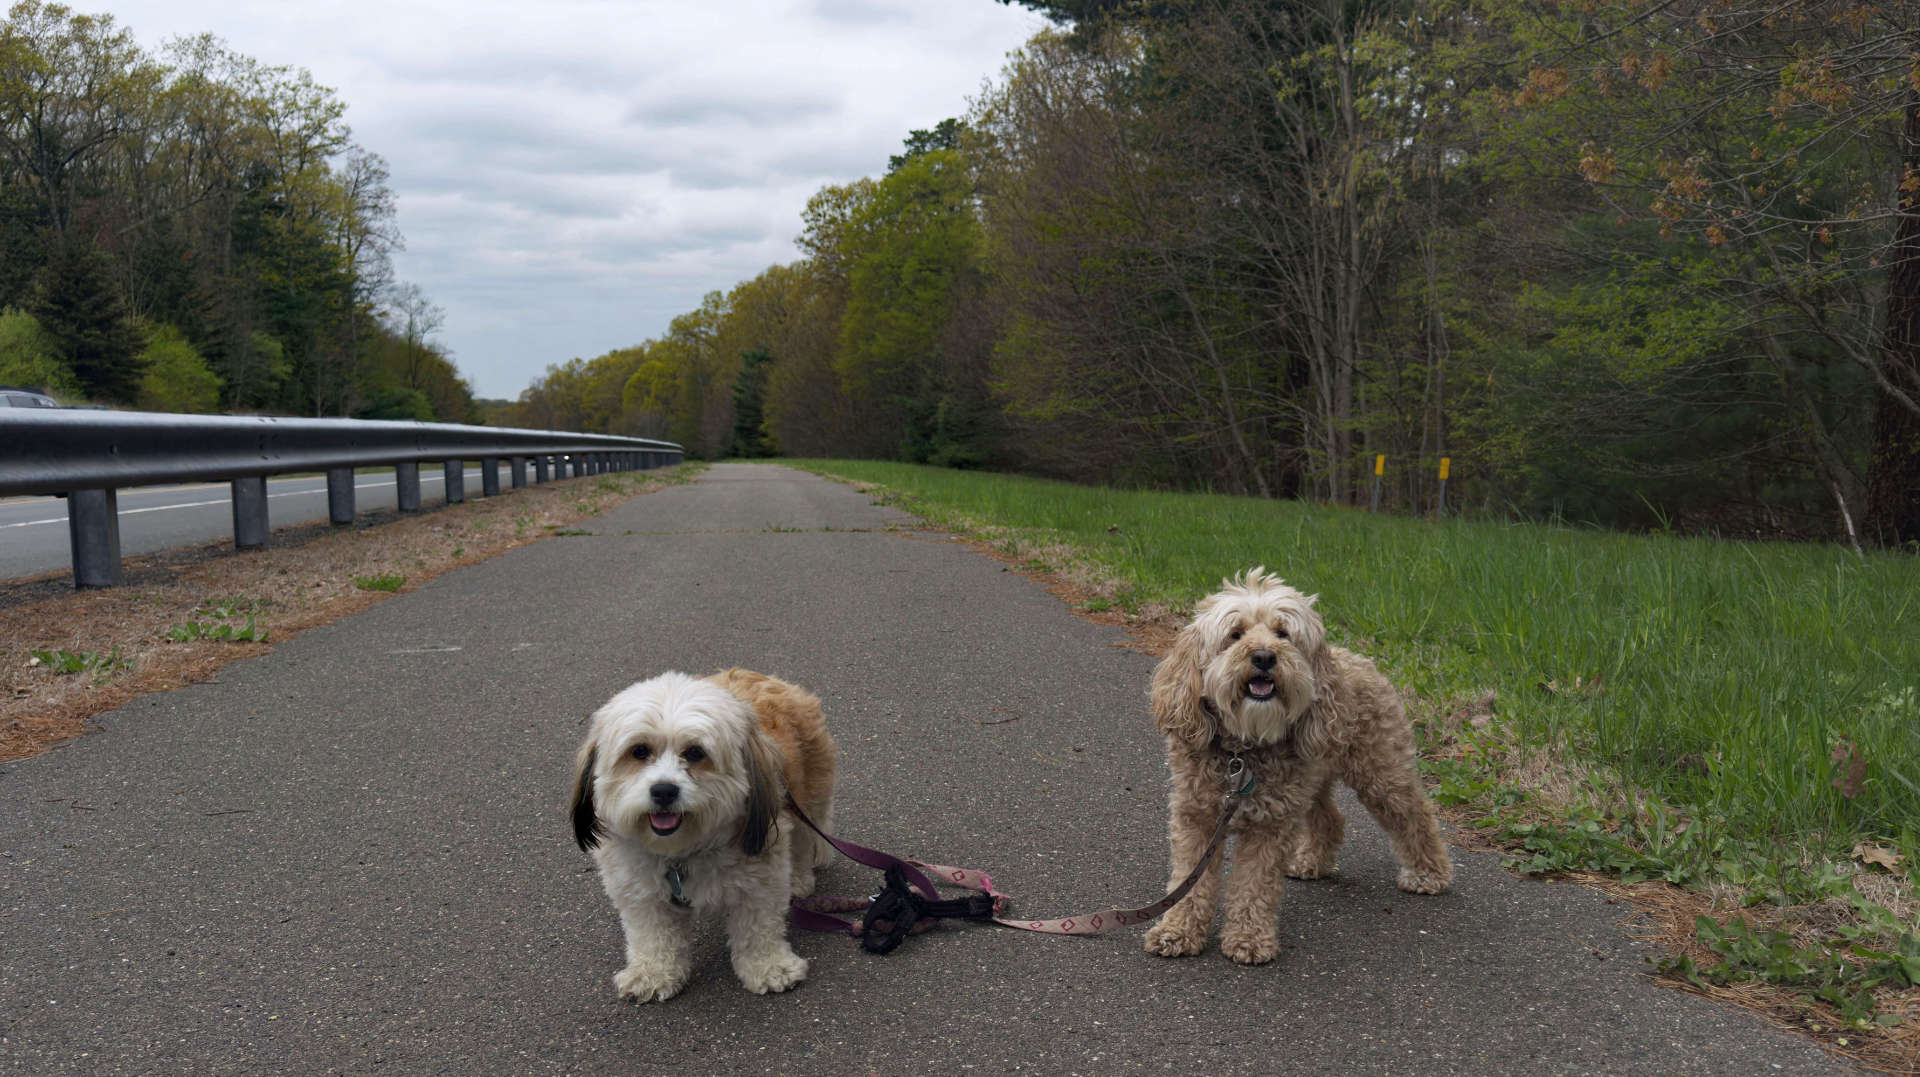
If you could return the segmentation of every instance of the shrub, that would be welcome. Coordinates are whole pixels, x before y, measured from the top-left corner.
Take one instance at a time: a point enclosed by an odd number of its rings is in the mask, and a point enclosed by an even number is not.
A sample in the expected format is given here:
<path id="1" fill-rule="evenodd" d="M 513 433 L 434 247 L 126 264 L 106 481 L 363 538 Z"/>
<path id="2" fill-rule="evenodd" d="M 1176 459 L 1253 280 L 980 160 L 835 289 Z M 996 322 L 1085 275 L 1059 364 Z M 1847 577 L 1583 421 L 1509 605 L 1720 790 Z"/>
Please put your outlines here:
<path id="1" fill-rule="evenodd" d="M 183 334 L 172 326 L 161 325 L 154 332 L 141 358 L 146 370 L 140 382 L 139 405 L 148 410 L 171 412 L 211 412 L 217 409 L 222 382 Z"/>
<path id="2" fill-rule="evenodd" d="M 35 389 L 56 396 L 78 396 L 78 384 L 70 368 L 60 357 L 57 345 L 31 314 L 14 307 L 0 309 L 0 383 Z"/>

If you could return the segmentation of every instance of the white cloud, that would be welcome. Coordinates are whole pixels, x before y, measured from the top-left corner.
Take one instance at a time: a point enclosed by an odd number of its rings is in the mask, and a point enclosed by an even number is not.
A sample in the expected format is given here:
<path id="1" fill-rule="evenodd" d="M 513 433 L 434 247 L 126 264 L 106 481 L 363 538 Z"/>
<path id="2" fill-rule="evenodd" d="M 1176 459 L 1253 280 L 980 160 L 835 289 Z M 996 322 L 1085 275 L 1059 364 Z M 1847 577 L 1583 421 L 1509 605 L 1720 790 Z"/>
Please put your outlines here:
<path id="1" fill-rule="evenodd" d="M 593 356 L 663 333 L 670 318 L 776 262 L 793 261 L 804 201 L 819 187 L 881 172 L 908 132 L 960 114 L 1006 57 L 1044 24 L 1033 13 L 990 0 L 716 0 L 703 4 L 652 0 L 552 0 L 542 4 L 416 0 L 289 5 L 246 0 L 114 0 L 109 12 L 151 50 L 170 37 L 211 33 L 261 63 L 304 68 L 345 102 L 357 142 L 388 160 L 407 250 L 396 256 L 396 272 L 448 310 L 442 340 L 481 396 L 512 398 L 551 363 Z"/>

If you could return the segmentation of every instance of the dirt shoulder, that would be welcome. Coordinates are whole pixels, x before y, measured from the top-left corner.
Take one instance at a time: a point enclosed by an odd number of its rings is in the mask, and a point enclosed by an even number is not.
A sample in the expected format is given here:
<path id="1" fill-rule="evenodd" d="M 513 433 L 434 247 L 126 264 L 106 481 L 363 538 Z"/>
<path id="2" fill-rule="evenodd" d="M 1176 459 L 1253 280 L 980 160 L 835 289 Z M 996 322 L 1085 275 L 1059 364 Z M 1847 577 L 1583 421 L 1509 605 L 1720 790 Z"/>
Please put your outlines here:
<path id="1" fill-rule="evenodd" d="M 77 592 L 67 571 L 0 583 L 0 763 L 36 755 L 88 731 L 91 718 L 142 695 L 208 679 L 227 662 L 260 654 L 306 629 L 335 621 L 446 572 L 551 536 L 632 497 L 689 481 L 704 465 L 567 479 L 407 515 L 385 510 L 365 513 L 351 526 L 307 525 L 275 531 L 267 550 L 239 552 L 229 539 L 126 560 L 121 587 Z"/>

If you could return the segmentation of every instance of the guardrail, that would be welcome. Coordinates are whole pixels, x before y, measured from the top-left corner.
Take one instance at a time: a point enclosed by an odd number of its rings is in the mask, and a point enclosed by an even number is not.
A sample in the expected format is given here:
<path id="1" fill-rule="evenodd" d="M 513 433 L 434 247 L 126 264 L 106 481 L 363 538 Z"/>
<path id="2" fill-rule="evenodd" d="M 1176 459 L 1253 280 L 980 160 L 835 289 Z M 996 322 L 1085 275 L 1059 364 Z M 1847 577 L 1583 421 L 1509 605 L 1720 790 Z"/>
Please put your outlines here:
<path id="1" fill-rule="evenodd" d="M 464 501 L 466 460 L 481 463 L 482 497 L 500 493 L 499 462 L 511 464 L 512 488 L 526 487 L 531 463 L 534 483 L 575 476 L 667 466 L 684 459 L 682 447 L 670 442 L 616 436 L 416 422 L 197 415 L 86 410 L 0 409 L 0 496 L 59 494 L 67 498 L 75 586 L 80 588 L 118 585 L 122 576 L 116 492 L 119 488 L 177 482 L 230 481 L 236 548 L 262 548 L 268 539 L 266 478 L 272 474 L 324 471 L 328 479 L 329 518 L 338 526 L 355 519 L 353 469 L 392 465 L 396 471 L 398 508 L 403 512 L 420 510 L 419 464 L 432 461 L 444 462 L 446 502 Z"/>

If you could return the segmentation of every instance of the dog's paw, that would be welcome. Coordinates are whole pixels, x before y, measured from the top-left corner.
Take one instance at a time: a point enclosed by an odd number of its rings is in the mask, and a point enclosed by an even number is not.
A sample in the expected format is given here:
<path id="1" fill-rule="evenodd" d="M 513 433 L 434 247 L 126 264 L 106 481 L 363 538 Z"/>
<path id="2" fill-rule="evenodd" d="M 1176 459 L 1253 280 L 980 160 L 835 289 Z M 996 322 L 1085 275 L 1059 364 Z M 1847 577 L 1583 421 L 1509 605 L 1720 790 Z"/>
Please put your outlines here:
<path id="1" fill-rule="evenodd" d="M 797 866 L 792 872 L 790 884 L 790 896 L 795 897 L 805 897 L 811 894 L 815 885 L 815 874 L 813 866 L 809 865 L 802 868 Z"/>
<path id="2" fill-rule="evenodd" d="M 1271 932 L 1242 934 L 1229 932 L 1223 936 L 1221 947 L 1223 953 L 1237 963 L 1244 965 L 1261 965 L 1271 962 L 1279 953 L 1279 943 L 1277 934 Z"/>
<path id="3" fill-rule="evenodd" d="M 632 963 L 613 976 L 614 983 L 620 995 L 641 1003 L 658 1001 L 663 1002 L 673 997 L 685 986 L 688 976 L 686 971 L 654 964 Z"/>
<path id="4" fill-rule="evenodd" d="M 1399 889 L 1406 892 L 1429 895 L 1446 893 L 1450 889 L 1451 879 L 1451 872 L 1425 872 L 1403 867 L 1398 874 L 1397 884 Z"/>
<path id="5" fill-rule="evenodd" d="M 1207 931 L 1205 927 L 1195 928 L 1170 923 L 1163 919 L 1147 932 L 1145 938 L 1145 947 L 1149 952 L 1165 957 L 1181 957 L 1198 955 L 1205 950 L 1207 942 Z"/>
<path id="6" fill-rule="evenodd" d="M 1289 878 L 1300 880 L 1316 880 L 1332 876 L 1337 870 L 1336 860 L 1332 857 L 1315 857 L 1303 853 L 1294 855 L 1288 862 L 1285 871 Z"/>
<path id="7" fill-rule="evenodd" d="M 743 986 L 757 994 L 777 993 L 789 990 L 804 979 L 808 970 L 808 962 L 793 952 L 789 947 L 782 945 L 779 950 L 766 955 L 749 958 L 737 958 L 734 963 L 735 970 Z"/>

